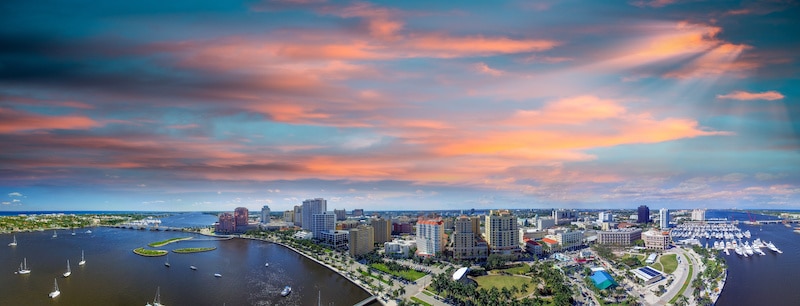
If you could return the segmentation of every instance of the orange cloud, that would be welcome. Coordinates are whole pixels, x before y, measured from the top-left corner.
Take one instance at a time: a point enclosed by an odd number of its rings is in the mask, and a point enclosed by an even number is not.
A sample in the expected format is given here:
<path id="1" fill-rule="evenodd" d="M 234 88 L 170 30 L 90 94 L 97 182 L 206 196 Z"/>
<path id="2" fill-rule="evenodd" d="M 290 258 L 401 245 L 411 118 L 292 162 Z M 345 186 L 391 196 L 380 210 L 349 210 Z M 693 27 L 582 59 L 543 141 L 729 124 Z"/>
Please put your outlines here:
<path id="1" fill-rule="evenodd" d="M 40 130 L 68 129 L 77 130 L 84 130 L 103 125 L 89 117 L 68 115 L 66 116 L 45 116 L 32 113 L 17 111 L 6 108 L 0 108 L 0 133 L 9 133 L 25 131 Z"/>
<path id="2" fill-rule="evenodd" d="M 745 100 L 766 100 L 770 101 L 783 99 L 786 96 L 776 91 L 769 91 L 757 93 L 752 93 L 744 91 L 734 91 L 728 94 L 720 95 L 715 96 L 719 99 Z"/>

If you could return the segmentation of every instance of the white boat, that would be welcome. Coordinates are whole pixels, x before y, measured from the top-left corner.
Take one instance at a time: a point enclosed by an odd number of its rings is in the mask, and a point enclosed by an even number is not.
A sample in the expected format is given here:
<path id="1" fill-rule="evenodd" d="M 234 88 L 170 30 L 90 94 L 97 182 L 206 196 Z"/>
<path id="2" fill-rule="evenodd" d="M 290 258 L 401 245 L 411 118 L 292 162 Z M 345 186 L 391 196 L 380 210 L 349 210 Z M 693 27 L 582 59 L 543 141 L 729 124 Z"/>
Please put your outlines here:
<path id="1" fill-rule="evenodd" d="M 60 291 L 57 284 L 57 279 L 54 279 L 54 289 L 49 295 L 50 298 L 54 298 L 60 295 Z"/>
<path id="2" fill-rule="evenodd" d="M 265 267 L 269 267 L 269 263 L 265 263 Z"/>
<path id="3" fill-rule="evenodd" d="M 746 230 L 743 234 L 743 236 L 747 238 L 751 238 L 751 232 L 748 230 Z"/>
<path id="4" fill-rule="evenodd" d="M 165 305 L 161 303 L 160 296 L 160 287 L 157 287 L 157 290 L 156 295 L 152 304 L 148 303 L 147 302 L 146 306 L 165 306 Z"/>
<path id="5" fill-rule="evenodd" d="M 281 296 L 285 296 L 284 297 L 290 294 L 292 290 L 293 289 L 289 286 L 286 286 L 281 293 Z"/>
<path id="6" fill-rule="evenodd" d="M 80 266 L 85 265 L 86 262 L 84 258 L 84 252 L 82 249 L 81 261 L 79 261 L 78 265 Z"/>
<path id="7" fill-rule="evenodd" d="M 197 270 L 197 267 L 192 265 L 190 267 L 191 270 Z"/>
<path id="8" fill-rule="evenodd" d="M 65 278 L 70 276 L 71 275 L 71 271 L 69 263 L 69 261 L 67 258 L 67 270 L 63 275 Z"/>
<path id="9" fill-rule="evenodd" d="M 220 278 L 223 276 L 219 273 L 215 273 L 214 276 L 215 277 Z"/>
<path id="10" fill-rule="evenodd" d="M 168 255 L 164 264 L 166 267 L 170 267 L 171 266 L 169 262 L 169 257 Z"/>
<path id="11" fill-rule="evenodd" d="M 749 255 L 754 255 L 754 252 L 751 246 L 746 242 L 744 245 L 744 249 L 746 254 Z"/>
<path id="12" fill-rule="evenodd" d="M 744 253 L 741 247 L 737 246 L 736 248 L 735 246 L 735 250 L 734 248 L 736 254 L 743 257 Z"/>
<path id="13" fill-rule="evenodd" d="M 725 247 L 724 251 L 726 255 L 730 255 L 730 253 L 728 249 L 726 248 Z"/>
<path id="14" fill-rule="evenodd" d="M 74 236 L 76 235 L 76 233 L 74 229 L 73 228 L 71 235 Z"/>
<path id="15" fill-rule="evenodd" d="M 781 249 L 780 251 L 771 241 L 766 244 L 766 245 L 771 251 L 779 253 L 782 253 Z"/>
<path id="16" fill-rule="evenodd" d="M 85 233 L 87 234 L 91 234 L 93 232 L 91 230 L 87 230 Z"/>
<path id="17" fill-rule="evenodd" d="M 17 273 L 20 274 L 28 274 L 32 271 L 27 267 L 27 261 L 25 257 L 23 263 L 21 263 L 19 269 Z"/>
<path id="18" fill-rule="evenodd" d="M 17 246 L 16 236 L 14 234 L 13 241 L 8 244 L 8 246 Z"/>
<path id="19" fill-rule="evenodd" d="M 57 233 L 54 229 L 54 232 L 52 238 L 57 238 Z"/>

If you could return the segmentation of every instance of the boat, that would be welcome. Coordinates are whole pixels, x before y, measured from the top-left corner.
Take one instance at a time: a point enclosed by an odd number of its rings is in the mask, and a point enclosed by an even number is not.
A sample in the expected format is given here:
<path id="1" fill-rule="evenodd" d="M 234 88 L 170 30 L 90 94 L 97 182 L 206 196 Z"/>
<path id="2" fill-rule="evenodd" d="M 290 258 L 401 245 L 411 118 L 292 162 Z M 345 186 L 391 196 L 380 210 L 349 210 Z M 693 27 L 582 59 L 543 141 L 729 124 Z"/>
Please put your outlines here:
<path id="1" fill-rule="evenodd" d="M 84 258 L 84 252 L 82 249 L 81 261 L 79 261 L 78 265 L 80 266 L 85 265 L 86 262 Z"/>
<path id="2" fill-rule="evenodd" d="M 74 229 L 73 228 L 71 235 L 74 236 L 76 235 L 76 233 Z"/>
<path id="3" fill-rule="evenodd" d="M 17 273 L 20 274 L 28 274 L 32 271 L 27 267 L 27 261 L 25 257 L 23 263 L 21 263 L 19 269 Z"/>
<path id="4" fill-rule="evenodd" d="M 17 246 L 16 236 L 14 234 L 13 239 L 14 240 L 7 245 L 9 246 Z"/>
<path id="5" fill-rule="evenodd" d="M 192 265 L 190 267 L 191 270 L 197 270 L 197 267 Z"/>
<path id="6" fill-rule="evenodd" d="M 289 286 L 286 286 L 281 293 L 281 296 L 285 296 L 284 297 L 290 294 L 292 290 L 293 289 Z"/>
<path id="7" fill-rule="evenodd" d="M 166 267 L 170 267 L 171 266 L 169 262 L 169 258 L 168 255 L 164 264 Z"/>
<path id="8" fill-rule="evenodd" d="M 161 303 L 160 296 L 160 287 L 157 287 L 157 290 L 156 295 L 152 304 L 151 303 L 147 303 L 146 306 L 165 306 L 165 305 Z"/>
<path id="9" fill-rule="evenodd" d="M 69 261 L 67 258 L 67 270 L 63 275 L 65 278 L 70 276 L 71 275 L 71 271 L 69 263 Z"/>
<path id="10" fill-rule="evenodd" d="M 269 263 L 265 263 L 265 267 L 269 267 Z"/>
<path id="11" fill-rule="evenodd" d="M 766 244 L 766 245 L 771 251 L 779 253 L 782 253 L 781 249 L 780 251 L 771 241 Z"/>
<path id="12" fill-rule="evenodd" d="M 85 233 L 87 234 L 91 234 L 93 232 L 91 230 L 87 230 Z"/>
<path id="13" fill-rule="evenodd" d="M 215 277 L 220 278 L 223 276 L 219 273 L 215 273 L 214 276 Z"/>
<path id="14" fill-rule="evenodd" d="M 60 291 L 57 284 L 57 279 L 54 278 L 54 289 L 49 295 L 50 298 L 54 298 L 60 295 Z"/>
<path id="15" fill-rule="evenodd" d="M 54 229 L 54 232 L 52 238 L 57 238 L 57 233 Z"/>

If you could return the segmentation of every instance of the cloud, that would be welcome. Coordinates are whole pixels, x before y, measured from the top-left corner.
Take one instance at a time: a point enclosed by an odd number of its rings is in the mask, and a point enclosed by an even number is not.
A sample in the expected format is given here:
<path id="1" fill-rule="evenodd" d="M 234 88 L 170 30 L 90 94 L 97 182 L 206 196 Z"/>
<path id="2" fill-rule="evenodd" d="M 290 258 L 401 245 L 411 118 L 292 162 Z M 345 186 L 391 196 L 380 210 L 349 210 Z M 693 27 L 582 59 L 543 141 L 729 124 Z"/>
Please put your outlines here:
<path id="1" fill-rule="evenodd" d="M 13 192 L 8 194 L 9 197 L 22 197 L 23 195 L 21 193 L 17 192 Z"/>
<path id="2" fill-rule="evenodd" d="M 639 0 L 630 2 L 633 5 L 639 7 L 649 7 L 658 8 L 666 6 L 674 3 L 678 1 L 674 0 L 652 0 L 648 1 L 642 0 Z"/>
<path id="3" fill-rule="evenodd" d="M 12 202 L 4 201 L 0 203 L 3 205 L 10 205 L 11 203 Z"/>
<path id="4" fill-rule="evenodd" d="M 473 67 L 480 73 L 486 74 L 494 76 L 500 76 L 504 74 L 504 72 L 500 70 L 494 69 L 488 66 L 486 63 L 480 62 L 481 63 L 476 63 Z"/>
<path id="5" fill-rule="evenodd" d="M 0 107 L 0 133 L 12 133 L 24 131 L 64 129 L 65 130 L 83 130 L 101 126 L 102 124 L 88 117 L 75 115 L 53 116 L 46 116 L 28 112 L 18 111 L 8 108 L 4 108 Z"/>
<path id="6" fill-rule="evenodd" d="M 22 201 L 18 199 L 14 199 L 13 198 L 12 203 L 17 203 Z"/>
<path id="7" fill-rule="evenodd" d="M 722 94 L 715 96 L 719 99 L 745 100 L 766 100 L 770 101 L 783 99 L 786 96 L 776 91 L 768 91 L 764 92 L 754 93 L 743 91 L 734 91 L 727 94 Z"/>

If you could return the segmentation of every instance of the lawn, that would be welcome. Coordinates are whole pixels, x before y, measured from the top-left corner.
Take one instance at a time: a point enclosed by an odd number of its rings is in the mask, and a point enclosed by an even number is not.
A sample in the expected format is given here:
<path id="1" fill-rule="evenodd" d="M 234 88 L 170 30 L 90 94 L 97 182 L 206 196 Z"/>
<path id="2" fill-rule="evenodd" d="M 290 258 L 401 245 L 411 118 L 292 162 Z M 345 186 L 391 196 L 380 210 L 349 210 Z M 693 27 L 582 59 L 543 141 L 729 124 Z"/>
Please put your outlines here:
<path id="1" fill-rule="evenodd" d="M 509 268 L 495 270 L 495 272 L 505 272 L 511 274 L 517 274 L 521 275 L 526 273 L 530 271 L 530 267 L 526 264 L 522 264 L 517 266 Z"/>
<path id="2" fill-rule="evenodd" d="M 664 269 L 663 272 L 670 274 L 674 272 L 677 268 L 678 265 L 677 260 L 677 255 L 675 254 L 669 254 L 661 256 L 660 261 Z"/>
<path id="3" fill-rule="evenodd" d="M 525 277 L 510 275 L 488 275 L 476 277 L 473 279 L 478 283 L 478 287 L 488 290 L 492 287 L 496 287 L 500 290 L 505 287 L 510 289 L 514 286 L 521 290 L 522 284 L 525 283 L 529 283 L 528 289 L 524 292 L 521 292 L 515 295 L 516 298 L 520 298 L 528 295 L 534 292 L 536 286 L 530 284 L 530 279 Z"/>
<path id="4" fill-rule="evenodd" d="M 432 306 L 432 305 L 416 297 L 411 297 L 411 300 L 421 305 L 426 306 Z"/>
<path id="5" fill-rule="evenodd" d="M 208 251 L 212 251 L 216 249 L 216 247 L 207 247 L 205 248 L 186 248 L 176 249 L 172 251 L 175 253 L 179 253 L 183 254 L 190 253 L 204 252 Z"/>
<path id="6" fill-rule="evenodd" d="M 192 239 L 192 237 L 184 237 L 180 238 L 173 238 L 161 241 L 155 242 L 148 244 L 148 246 L 153 247 L 160 247 L 168 244 L 171 243 L 179 241 L 184 240 Z"/>
<path id="7" fill-rule="evenodd" d="M 415 281 L 420 278 L 426 275 L 425 273 L 414 270 L 408 269 L 400 271 L 391 271 L 386 265 L 379 263 L 370 264 L 370 267 L 388 274 L 400 277 L 410 281 Z"/>

